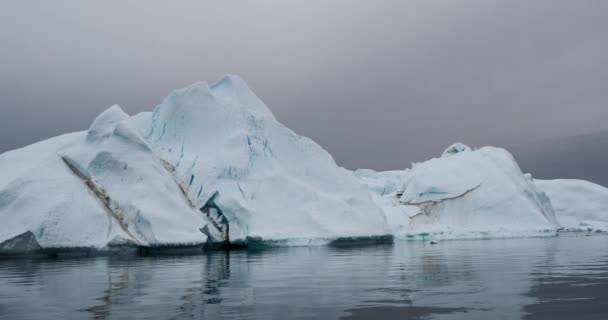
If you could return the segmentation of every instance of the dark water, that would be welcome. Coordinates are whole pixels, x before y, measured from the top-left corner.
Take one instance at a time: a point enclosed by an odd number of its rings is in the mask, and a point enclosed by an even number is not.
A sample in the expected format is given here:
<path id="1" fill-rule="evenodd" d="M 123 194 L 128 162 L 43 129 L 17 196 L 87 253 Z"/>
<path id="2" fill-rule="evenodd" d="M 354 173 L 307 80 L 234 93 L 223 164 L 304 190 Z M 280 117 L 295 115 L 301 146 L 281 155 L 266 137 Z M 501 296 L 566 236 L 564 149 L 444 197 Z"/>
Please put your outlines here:
<path id="1" fill-rule="evenodd" d="M 338 319 L 608 319 L 608 237 L 602 235 L 586 236 L 580 234 L 549 238 L 465 241 L 446 241 L 433 245 L 417 242 L 397 242 L 393 245 L 348 248 L 308 247 L 269 249 L 257 252 L 245 251 L 218 252 L 193 256 L 109 257 L 78 259 L 0 259 L 0 319 L 191 319 Z"/>

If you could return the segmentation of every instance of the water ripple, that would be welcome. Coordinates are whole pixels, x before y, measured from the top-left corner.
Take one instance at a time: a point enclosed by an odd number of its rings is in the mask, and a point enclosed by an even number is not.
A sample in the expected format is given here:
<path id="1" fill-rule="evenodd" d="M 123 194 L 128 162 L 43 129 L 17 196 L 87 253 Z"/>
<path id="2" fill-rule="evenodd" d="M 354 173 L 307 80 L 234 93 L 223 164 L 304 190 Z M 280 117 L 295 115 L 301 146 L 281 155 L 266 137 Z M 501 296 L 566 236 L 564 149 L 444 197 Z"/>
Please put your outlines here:
<path id="1" fill-rule="evenodd" d="M 608 297 L 608 237 L 599 235 L 591 237 L 563 236 L 552 238 L 446 241 L 434 246 L 419 242 L 398 242 L 393 245 L 385 245 L 344 248 L 318 247 L 279 248 L 256 252 L 244 251 L 220 252 L 194 256 L 105 257 L 83 259 L 32 259 L 0 260 L 0 319 L 76 318 L 107 319 L 179 319 L 188 318 L 211 319 L 308 319 L 312 318 L 387 319 L 394 317 L 400 319 L 547 319 L 582 319 L 580 310 L 589 310 L 602 318 L 608 318 L 608 310 L 602 304 Z"/>

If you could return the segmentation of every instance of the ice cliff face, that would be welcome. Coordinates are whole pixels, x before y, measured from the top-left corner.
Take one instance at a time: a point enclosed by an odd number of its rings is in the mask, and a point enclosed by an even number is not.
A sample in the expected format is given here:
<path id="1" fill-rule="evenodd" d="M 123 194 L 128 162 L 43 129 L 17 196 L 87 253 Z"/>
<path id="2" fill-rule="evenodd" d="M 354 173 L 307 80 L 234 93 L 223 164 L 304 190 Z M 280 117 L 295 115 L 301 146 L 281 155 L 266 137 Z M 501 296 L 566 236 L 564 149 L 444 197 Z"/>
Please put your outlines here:
<path id="1" fill-rule="evenodd" d="M 355 172 L 362 183 L 368 185 L 377 203 L 384 209 L 396 236 L 407 237 L 434 233 L 439 237 L 469 237 L 525 235 L 548 231 L 554 231 L 560 227 L 550 202 L 544 193 L 538 190 L 533 181 L 523 174 L 512 156 L 506 150 L 490 147 L 485 147 L 474 151 L 462 144 L 458 143 L 446 149 L 442 156 L 422 163 L 414 164 L 412 168 L 401 172 L 397 171 L 376 173 L 365 170 L 359 170 Z"/>
<path id="2" fill-rule="evenodd" d="M 229 238 L 233 241 L 243 241 L 247 238 L 282 239 L 329 239 L 333 238 L 384 235 L 390 233 L 382 212 L 374 205 L 366 191 L 348 171 L 337 166 L 331 156 L 318 145 L 309 139 L 298 135 L 278 122 L 267 108 L 239 77 L 229 76 L 211 86 L 200 82 L 187 88 L 173 92 L 155 109 L 149 122 L 141 121 L 141 131 L 158 156 L 169 165 L 191 201 L 197 207 L 202 207 L 210 201 L 221 210 L 222 218 L 229 223 Z"/>

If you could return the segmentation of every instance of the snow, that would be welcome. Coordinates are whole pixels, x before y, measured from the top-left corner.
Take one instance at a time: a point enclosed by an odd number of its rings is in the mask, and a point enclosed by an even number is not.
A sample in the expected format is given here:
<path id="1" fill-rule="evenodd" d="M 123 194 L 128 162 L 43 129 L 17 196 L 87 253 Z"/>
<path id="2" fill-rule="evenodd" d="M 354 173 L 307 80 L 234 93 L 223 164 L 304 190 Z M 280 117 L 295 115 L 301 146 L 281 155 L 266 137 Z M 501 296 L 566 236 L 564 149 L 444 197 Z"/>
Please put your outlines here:
<path id="1" fill-rule="evenodd" d="M 86 138 L 65 149 L 60 150 L 59 154 L 69 167 L 74 168 L 76 174 L 82 176 L 99 195 L 108 213 L 120 226 L 131 241 L 140 245 L 187 244 L 200 244 L 206 242 L 206 236 L 199 231 L 208 223 L 199 210 L 189 205 L 178 184 L 172 177 L 171 172 L 166 169 L 132 123 L 132 119 L 117 106 L 113 106 L 104 112 L 97 118 L 88 131 Z"/>
<path id="2" fill-rule="evenodd" d="M 505 237 L 549 233 L 553 233 L 560 227 L 552 208 L 544 193 L 538 190 L 532 181 L 524 175 L 511 155 L 504 149 L 489 147 L 473 150 L 461 144 L 456 144 L 443 153 L 442 157 L 415 164 L 411 169 L 400 172 L 381 172 L 374 175 L 372 171 L 359 171 L 355 172 L 361 181 L 368 186 L 377 204 L 383 208 L 396 237 L 409 238 L 413 236 L 433 234 L 437 237 L 449 238 Z"/>
<path id="3" fill-rule="evenodd" d="M 550 199 L 558 219 L 562 226 L 569 230 L 584 231 L 596 230 L 603 231 L 608 231 L 608 188 L 587 181 L 571 179 L 541 180 L 536 179 L 535 182 L 539 189 L 543 190 Z"/>
<path id="4" fill-rule="evenodd" d="M 404 180 L 407 170 L 398 170 L 378 172 L 368 169 L 359 169 L 353 172 L 358 179 L 362 183 L 375 194 L 385 195 L 388 194 L 403 190 Z"/>
<path id="5" fill-rule="evenodd" d="M 35 235 L 38 242 L 42 247 L 72 247 L 76 246 L 93 247 L 104 246 L 108 237 L 118 235 L 110 232 L 112 223 L 94 196 L 89 193 L 79 178 L 73 175 L 56 153 L 58 149 L 84 138 L 84 133 L 73 133 L 40 142 L 28 147 L 6 153 L 0 157 L 0 214 L 2 221 L 0 228 L 0 242 L 7 240 L 30 231 Z"/>
<path id="6" fill-rule="evenodd" d="M 483 170 L 471 170 L 468 168 L 478 164 L 483 166 L 486 162 L 473 152 L 466 152 L 455 156 L 451 156 L 448 158 L 435 158 L 423 163 L 415 164 L 412 169 L 405 178 L 403 195 L 400 200 L 405 203 L 416 204 L 459 197 L 472 190 L 478 188 L 487 177 Z"/>
<path id="7" fill-rule="evenodd" d="M 381 195 L 377 194 L 372 196 L 377 205 L 382 208 L 389 224 L 392 234 L 397 237 L 402 237 L 414 230 L 411 227 L 412 222 L 421 218 L 426 217 L 418 206 L 406 205 L 399 201 L 398 197 L 391 195 Z"/>
<path id="8" fill-rule="evenodd" d="M 465 151 L 471 151 L 471 148 L 466 145 L 462 143 L 458 142 L 453 144 L 444 150 L 441 157 L 446 157 L 455 154 Z"/>

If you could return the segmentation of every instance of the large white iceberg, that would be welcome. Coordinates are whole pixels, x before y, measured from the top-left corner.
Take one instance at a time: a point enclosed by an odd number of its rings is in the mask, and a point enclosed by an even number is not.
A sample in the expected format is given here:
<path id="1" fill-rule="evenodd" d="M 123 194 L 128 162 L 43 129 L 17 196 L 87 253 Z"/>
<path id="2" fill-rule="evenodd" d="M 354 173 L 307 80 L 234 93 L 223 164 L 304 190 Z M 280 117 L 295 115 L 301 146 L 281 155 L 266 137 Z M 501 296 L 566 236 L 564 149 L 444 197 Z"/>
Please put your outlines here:
<path id="1" fill-rule="evenodd" d="M 352 172 L 338 166 L 330 155 L 312 140 L 298 135 L 278 122 L 260 99 L 237 76 L 228 76 L 213 85 L 201 82 L 173 92 L 152 111 L 129 117 L 116 105 L 102 113 L 86 131 L 63 135 L 0 155 L 0 254 L 68 247 L 106 249 L 118 246 L 153 247 L 216 244 L 250 244 L 262 241 L 295 245 L 322 244 L 337 240 L 359 238 L 382 240 L 398 237 L 449 238 L 522 236 L 552 233 L 564 226 L 571 229 L 608 229 L 608 220 L 603 217 L 608 205 L 608 189 L 581 181 L 534 181 L 530 175 L 524 175 L 511 155 L 503 149 L 489 147 L 473 150 L 460 142 L 448 147 L 441 157 L 413 165 L 410 169 L 381 172 L 363 169 Z"/>
<path id="2" fill-rule="evenodd" d="M 511 155 L 503 149 L 489 147 L 473 150 L 459 142 L 445 150 L 441 157 L 421 163 L 416 163 L 408 170 L 375 173 L 369 170 L 359 170 L 355 172 L 361 182 L 367 185 L 377 204 L 383 208 L 395 235 L 399 237 L 410 237 L 418 235 L 448 238 L 477 237 L 496 237 L 530 235 L 555 231 L 561 227 L 556 217 L 549 200 L 521 170 Z"/>
<path id="3" fill-rule="evenodd" d="M 72 133 L 0 155 L 0 242 L 32 234 L 41 247 L 103 247 L 128 244 L 141 246 L 188 245 L 210 242 L 246 243 L 255 240 L 270 240 L 299 244 L 322 243 L 341 238 L 366 237 L 390 237 L 391 233 L 382 210 L 373 202 L 366 188 L 348 171 L 338 166 L 328 153 L 311 140 L 296 134 L 278 122 L 267 108 L 239 77 L 229 76 L 215 84 L 197 83 L 172 93 L 152 112 L 129 117 L 116 105 L 100 115 L 86 132 Z"/>
<path id="4" fill-rule="evenodd" d="M 608 231 L 608 188 L 587 181 L 571 179 L 541 180 L 536 179 L 535 182 L 539 189 L 545 192 L 550 199 L 558 219 L 562 226 L 569 230 L 578 231 Z"/>

